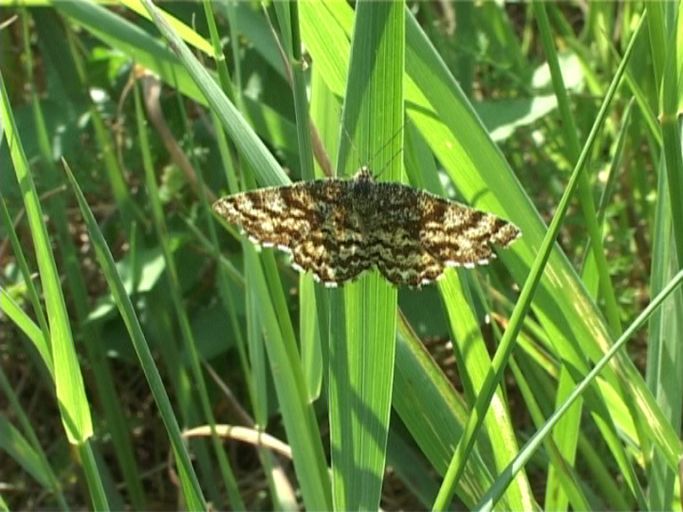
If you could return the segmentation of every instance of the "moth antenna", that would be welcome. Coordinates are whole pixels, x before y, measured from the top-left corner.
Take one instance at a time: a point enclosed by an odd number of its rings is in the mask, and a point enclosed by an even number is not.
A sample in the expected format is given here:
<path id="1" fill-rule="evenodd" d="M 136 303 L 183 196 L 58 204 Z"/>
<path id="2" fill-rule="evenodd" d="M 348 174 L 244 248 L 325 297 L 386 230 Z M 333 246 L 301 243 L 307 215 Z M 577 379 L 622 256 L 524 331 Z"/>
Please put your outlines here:
<path id="1" fill-rule="evenodd" d="M 395 158 L 402 154 L 403 152 L 403 145 L 401 145 L 401 147 L 394 153 L 386 164 L 377 173 L 375 177 L 376 178 L 380 177 L 389 167 Z"/>
<path id="2" fill-rule="evenodd" d="M 384 152 L 395 140 L 395 139 L 403 134 L 405 124 L 403 122 L 399 127 L 397 131 L 379 148 L 373 156 L 372 159 L 373 160 L 380 154 Z M 400 155 L 403 151 L 403 144 L 400 144 L 398 151 L 395 152 L 378 172 L 373 176 L 376 178 L 380 177 L 389 167 L 393 162 L 396 157 Z"/>
<path id="3" fill-rule="evenodd" d="M 394 142 L 396 138 L 402 135 L 405 125 L 404 121 L 399 127 L 371 157 L 365 162 L 360 159 L 360 154 L 343 120 L 343 112 L 342 114 L 342 123 L 340 123 L 341 129 L 351 148 L 351 152 L 356 155 L 356 169 L 360 169 L 365 165 L 372 171 L 375 159 L 381 154 Z M 373 173 L 373 177 L 378 177 L 389 167 L 396 157 L 403 152 L 403 144 L 400 144 L 399 151 L 395 152 L 380 170 L 377 174 Z"/>

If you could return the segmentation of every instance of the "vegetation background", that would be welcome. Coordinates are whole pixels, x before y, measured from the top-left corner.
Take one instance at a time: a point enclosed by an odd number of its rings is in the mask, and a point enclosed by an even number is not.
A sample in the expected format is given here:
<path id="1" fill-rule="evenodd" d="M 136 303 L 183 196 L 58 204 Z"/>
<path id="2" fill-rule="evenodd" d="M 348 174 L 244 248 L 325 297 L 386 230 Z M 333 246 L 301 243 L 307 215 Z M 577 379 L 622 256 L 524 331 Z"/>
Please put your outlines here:
<path id="1" fill-rule="evenodd" d="M 231 509 L 416 509 L 421 508 L 680 509 L 681 418 L 683 375 L 682 333 L 683 173 L 680 124 L 683 59 L 681 2 L 589 2 L 508 4 L 456 2 L 162 2 L 123 0 L 115 5 L 80 2 L 3 2 L 0 17 L 0 508 Z M 327 175 L 349 176 L 363 163 L 381 171 L 381 179 L 403 181 L 512 220 L 524 235 L 493 264 L 470 271 L 449 269 L 441 282 L 419 290 L 395 289 L 373 272 L 340 289 L 328 290 L 292 270 L 281 253 L 256 249 L 210 213 L 212 200 L 227 193 Z"/>

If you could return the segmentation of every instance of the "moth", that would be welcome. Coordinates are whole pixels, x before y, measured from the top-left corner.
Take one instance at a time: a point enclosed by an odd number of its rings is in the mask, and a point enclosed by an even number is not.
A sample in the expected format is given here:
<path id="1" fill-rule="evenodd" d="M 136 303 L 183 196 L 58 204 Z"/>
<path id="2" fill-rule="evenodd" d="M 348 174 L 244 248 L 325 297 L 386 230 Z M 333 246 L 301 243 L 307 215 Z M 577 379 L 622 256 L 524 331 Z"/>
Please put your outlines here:
<path id="1" fill-rule="evenodd" d="M 260 189 L 232 195 L 219 199 L 212 207 L 218 214 L 247 233 L 251 241 L 265 247 L 274 247 L 291 254 L 294 269 L 312 273 L 315 279 L 331 287 L 342 285 L 368 269 L 375 268 L 392 284 L 418 287 L 430 283 L 441 276 L 445 268 L 461 266 L 470 268 L 488 263 L 495 255 L 493 247 L 506 247 L 521 235 L 520 230 L 513 224 L 496 216 L 400 183 L 376 181 L 368 167 L 363 165 L 352 179 L 330 178 Z"/>

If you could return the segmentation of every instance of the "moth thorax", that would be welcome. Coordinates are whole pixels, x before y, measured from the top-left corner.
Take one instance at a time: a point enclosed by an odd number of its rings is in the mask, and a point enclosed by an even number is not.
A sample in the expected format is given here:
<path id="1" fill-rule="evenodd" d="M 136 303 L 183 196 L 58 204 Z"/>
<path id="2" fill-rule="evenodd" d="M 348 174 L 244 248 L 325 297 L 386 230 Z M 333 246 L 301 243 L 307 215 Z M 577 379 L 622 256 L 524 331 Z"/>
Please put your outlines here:
<path id="1" fill-rule="evenodd" d="M 371 207 L 374 199 L 376 184 L 373 179 L 372 175 L 367 167 L 363 167 L 356 175 L 352 183 L 352 193 L 355 210 L 362 214 L 366 210 Z"/>
<path id="2" fill-rule="evenodd" d="M 355 173 L 354 178 L 357 181 L 370 181 L 370 182 L 374 181 L 374 176 L 373 178 L 372 172 L 368 166 L 364 165 Z"/>

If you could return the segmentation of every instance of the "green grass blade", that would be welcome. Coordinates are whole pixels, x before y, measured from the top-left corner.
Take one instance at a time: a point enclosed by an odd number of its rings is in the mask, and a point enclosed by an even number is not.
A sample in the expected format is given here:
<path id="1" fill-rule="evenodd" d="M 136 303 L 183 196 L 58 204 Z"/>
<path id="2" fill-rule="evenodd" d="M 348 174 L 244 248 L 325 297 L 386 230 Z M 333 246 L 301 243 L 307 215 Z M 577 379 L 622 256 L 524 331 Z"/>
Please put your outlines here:
<path id="1" fill-rule="evenodd" d="M 598 225 L 596 212 L 588 177 L 582 174 L 579 180 L 578 194 L 582 209 L 584 221 L 587 227 L 590 238 L 589 243 L 592 249 L 592 254 L 598 270 L 602 295 L 605 301 L 606 315 L 613 332 L 621 332 L 621 327 L 617 302 L 609 273 L 600 229 Z M 562 121 L 561 125 L 572 161 L 576 161 L 580 154 L 580 145 L 578 137 L 578 130 L 570 106 L 569 99 L 560 68 L 544 3 L 536 1 L 533 6 L 543 45 L 548 61 L 554 89 L 557 99 Z"/>
<path id="2" fill-rule="evenodd" d="M 93 510 L 100 511 L 110 510 L 110 508 L 98 467 L 95 459 L 95 455 L 93 449 L 93 440 L 90 438 L 83 443 L 77 445 L 80 460 L 83 466 L 84 473 L 91 495 Z"/>
<path id="3" fill-rule="evenodd" d="M 163 12 L 162 15 L 166 21 L 172 28 L 176 32 L 180 35 L 184 41 L 191 45 L 198 50 L 209 56 L 214 56 L 213 47 L 191 27 L 167 12 Z M 121 3 L 139 15 L 149 20 L 150 16 L 143 3 L 138 0 L 122 0 Z"/>
<path id="4" fill-rule="evenodd" d="M 300 176 L 305 180 L 315 179 L 315 174 L 311 136 L 311 124 L 304 72 L 305 63 L 301 53 L 302 45 L 300 37 L 298 6 L 297 2 L 276 2 L 274 7 L 276 11 L 281 32 L 284 57 L 288 60 L 287 64 L 291 72 L 295 117 L 297 122 L 298 150 L 300 165 Z M 315 287 L 312 275 L 302 274 L 299 277 L 300 303 L 300 343 L 309 396 L 314 399 L 319 396 L 323 376 L 322 355 L 318 312 L 326 301 L 321 290 Z"/>
<path id="5" fill-rule="evenodd" d="M 265 334 L 268 356 L 271 366 L 281 412 L 294 458 L 294 463 L 306 506 L 315 509 L 330 509 L 332 503 L 326 465 L 318 428 L 312 409 L 309 405 L 300 359 L 293 339 L 283 332 L 277 316 L 266 277 L 253 247 L 245 241 L 244 248 L 247 281 L 253 289 L 258 305 L 258 317 Z"/>
<path id="6" fill-rule="evenodd" d="M 538 430 L 521 451 L 518 456 L 503 473 L 490 490 L 475 508 L 479 510 L 493 510 L 493 508 L 513 477 L 522 469 L 543 441 L 551 432 L 569 408 L 581 397 L 583 392 L 592 384 L 610 361 L 624 346 L 637 330 L 645 324 L 665 299 L 683 283 L 683 271 L 679 271 L 667 285 L 638 316 L 594 367 L 576 387 L 564 402 L 557 409 L 542 428 Z"/>
<path id="7" fill-rule="evenodd" d="M 676 251 L 680 258 L 683 253 L 683 155 L 681 151 L 681 132 L 679 120 L 680 113 L 679 108 L 681 91 L 679 83 L 683 78 L 679 76 L 681 49 L 678 44 L 682 22 L 679 11 L 678 16 L 667 16 L 668 24 L 672 25 L 674 20 L 679 19 L 679 26 L 666 31 L 667 41 L 666 59 L 662 71 L 662 77 L 660 99 L 660 113 L 659 117 L 661 124 L 663 147 L 663 154 L 668 181 L 669 199 L 671 204 L 672 224 Z M 657 28 L 661 30 L 666 29 L 665 20 L 656 15 L 665 10 L 669 10 L 670 6 L 663 6 L 662 9 L 653 9 L 653 18 L 657 19 Z"/>
<path id="8" fill-rule="evenodd" d="M 91 449 L 90 442 L 93 432 L 89 406 L 75 348 L 69 319 L 55 262 L 37 193 L 10 106 L 2 75 L 0 72 L 0 120 L 5 128 L 7 141 L 24 202 L 35 248 L 41 283 L 43 287 L 50 333 L 56 393 L 63 425 L 70 443 L 87 452 Z M 98 509 L 108 508 L 107 500 L 97 468 L 83 461 L 89 491 L 94 507 Z"/>
<path id="9" fill-rule="evenodd" d="M 218 460 L 221 477 L 230 498 L 231 507 L 238 509 L 244 509 L 244 503 L 237 489 L 236 479 L 225 454 L 221 441 L 218 437 L 215 430 L 216 423 L 201 366 L 194 336 L 183 300 L 177 267 L 169 241 L 168 229 L 164 216 L 153 166 L 150 145 L 145 125 L 139 88 L 135 88 L 135 107 L 140 149 L 142 153 L 142 157 L 148 196 L 151 204 L 152 218 L 157 236 L 166 262 L 166 272 L 171 299 L 180 328 L 184 350 L 189 360 L 189 365 L 194 381 L 195 391 L 199 398 L 199 409 L 204 419 L 208 423 L 212 433 L 211 442 Z M 200 181 L 199 191 L 204 191 L 204 184 Z M 205 197 L 203 203 L 208 208 Z"/>
<path id="10" fill-rule="evenodd" d="M 284 41 L 289 43 L 283 45 L 286 58 L 289 60 L 288 64 L 291 71 L 291 84 L 293 88 L 293 94 L 295 114 L 297 129 L 298 150 L 301 167 L 300 171 L 303 179 L 308 180 L 314 179 L 314 173 L 313 154 L 311 138 L 311 129 L 304 71 L 305 63 L 301 52 L 302 44 L 300 37 L 299 20 L 297 2 L 281 2 L 275 4 L 281 31 L 285 37 Z"/>
<path id="11" fill-rule="evenodd" d="M 621 124 L 614 147 L 614 158 L 610 164 L 609 173 L 601 193 L 597 214 L 598 216 L 598 222 L 604 235 L 607 230 L 606 215 L 607 206 L 611 204 L 614 194 L 620 167 L 622 163 L 624 154 L 624 149 L 627 138 L 628 130 L 631 125 L 631 117 L 633 110 L 634 100 L 631 100 L 623 114 Z M 584 252 L 581 265 L 582 279 L 586 284 L 586 288 L 595 296 L 597 293 L 596 273 L 592 271 L 592 266 L 595 261 L 588 258 L 588 252 Z M 625 79 L 627 75 L 625 72 Z"/>
<path id="12" fill-rule="evenodd" d="M 662 164 L 659 169 L 658 198 L 655 217 L 655 225 L 652 233 L 654 250 L 651 269 L 651 289 L 653 294 L 662 289 L 670 277 L 682 266 L 683 256 L 683 158 L 681 151 L 680 109 L 683 83 L 680 71 L 683 60 L 680 42 L 683 32 L 683 8 L 679 2 L 671 5 L 653 5 L 649 17 L 652 59 L 660 65 L 654 67 L 655 79 L 661 76 L 661 88 L 659 92 L 659 118 L 661 125 L 662 147 Z M 680 355 L 680 342 L 682 329 L 681 316 L 683 309 L 683 291 L 678 290 L 674 295 L 673 301 L 653 315 L 648 346 L 647 380 L 664 414 L 672 425 L 681 425 L 682 405 L 679 398 L 683 390 L 683 359 Z M 676 502 L 675 493 L 677 473 L 661 450 L 656 450 L 651 464 L 648 469 L 652 487 L 649 496 L 649 505 L 654 509 L 666 509 Z M 668 205 L 663 203 L 668 196 Z M 664 61 L 658 61 L 664 55 Z"/>
<path id="13" fill-rule="evenodd" d="M 501 157 L 500 153 L 483 131 L 480 123 L 440 59 L 430 48 L 429 43 L 416 25 L 411 23 L 408 32 L 408 72 L 420 89 L 410 96 L 414 103 L 409 113 L 458 188 L 471 202 L 511 219 L 522 228 L 523 236 L 511 249 L 501 253 L 501 258 L 519 282 L 524 280 L 542 241 L 545 228 L 539 221 L 538 215 Z M 563 255 L 555 250 L 548 263 L 553 279 L 546 277 L 542 280 L 534 302 L 534 309 L 555 348 L 569 367 L 584 373 L 590 368 L 586 357 L 597 358 L 603 349 L 609 345 L 609 338 L 600 315 Z M 632 373 L 637 382 L 632 366 L 627 362 L 627 372 Z M 577 341 L 581 340 L 581 350 L 577 350 Z M 607 409 L 602 407 L 601 413 L 606 415 Z M 608 374 L 613 382 L 615 376 Z"/>
<path id="14" fill-rule="evenodd" d="M 678 398 L 683 394 L 683 383 L 680 378 L 683 360 L 680 356 L 679 343 L 683 329 L 680 313 L 683 309 L 683 292 L 679 290 L 674 293 L 671 301 L 655 312 L 650 320 L 650 328 L 648 346 L 647 381 L 663 411 L 674 425 L 681 420 L 681 402 Z M 658 201 L 653 232 L 654 233 L 651 284 L 652 293 L 664 289 L 665 284 L 673 277 L 674 273 L 680 266 L 680 258 L 673 247 L 672 224 L 670 205 L 669 201 Z M 677 473 L 664 456 L 657 450 L 649 467 L 652 485 L 649 500 L 652 509 L 666 509 L 671 506 Z M 666 174 L 662 172 L 659 184 L 659 197 L 666 197 L 668 185 Z"/>
<path id="15" fill-rule="evenodd" d="M 572 196 L 578 184 L 578 180 L 598 131 L 606 115 L 609 103 L 616 90 L 628 59 L 629 54 L 638 35 L 636 31 L 617 73 L 613 80 L 567 186 L 535 260 L 529 275 L 525 282 L 505 333 L 494 358 L 491 371 L 473 409 L 474 414 L 468 420 L 463 437 L 457 445 L 451 464 L 435 504 L 436 509 L 443 510 L 449 503 L 454 491 L 454 485 L 463 471 L 466 455 L 471 449 L 494 390 L 494 384 L 500 380 L 496 374 L 502 371 L 512 350 L 515 338 L 522 326 L 522 321 L 528 310 L 533 296 L 549 257 L 551 249 Z"/>
<path id="16" fill-rule="evenodd" d="M 438 286 L 443 302 L 453 340 L 455 356 L 459 366 L 459 374 L 469 400 L 476 396 L 490 366 L 490 359 L 472 295 L 478 285 L 468 271 L 452 271 L 448 270 Z M 504 395 L 500 391 L 492 404 L 493 414 L 487 415 L 486 424 L 488 442 L 479 445 L 483 448 L 488 444 L 497 448 L 485 451 L 487 461 L 492 459 L 492 466 L 501 471 L 519 450 Z M 436 194 L 444 195 L 443 187 L 438 181 L 430 178 L 437 175 L 434 161 L 426 145 L 414 129 L 408 132 L 406 158 L 408 174 L 414 182 Z M 534 503 L 526 477 L 522 474 L 506 496 L 506 507 L 513 509 L 527 509 L 533 507 Z M 408 427 L 415 421 L 413 411 L 401 416 Z M 459 493 L 468 493 L 468 485 L 460 485 Z M 416 437 L 421 437 L 420 430 L 412 426 L 412 431 L 416 432 Z M 433 403 L 434 398 L 430 397 L 424 401 L 428 404 Z M 487 304 L 482 292 L 478 292 L 482 299 L 482 303 Z M 461 435 L 462 429 L 458 427 L 457 432 Z M 419 408 L 415 403 L 411 409 Z M 424 410 L 421 414 L 430 414 Z"/>
<path id="17" fill-rule="evenodd" d="M 49 488 L 52 483 L 45 472 L 44 462 L 18 430 L 13 426 L 5 416 L 0 414 L 0 451 L 4 452 L 29 473 L 38 482 L 44 487 Z M 2 378 L 6 383 L 3 372 Z"/>
<path id="18" fill-rule="evenodd" d="M 334 505 L 336 510 L 355 509 L 374 509 L 378 508 L 385 461 L 394 366 L 396 319 L 396 289 L 384 280 L 375 271 L 344 287 L 343 295 L 345 330 L 338 329 L 331 321 L 330 356 L 330 424 Z M 404 9 L 403 3 L 358 2 L 344 108 L 343 124 L 351 137 L 349 141 L 343 133 L 338 168 L 349 174 L 359 166 L 353 156 L 371 165 L 376 176 L 381 172 L 382 179 L 398 181 L 401 176 L 401 159 L 393 158 L 402 147 L 403 111 Z M 334 293 L 334 307 L 340 308 L 340 294 Z"/>
<path id="19" fill-rule="evenodd" d="M 439 474 L 445 474 L 453 444 L 462 436 L 462 426 L 465 422 L 469 413 L 466 401 L 453 387 L 404 318 L 399 319 L 393 400 L 395 408 L 409 430 L 418 446 Z M 468 460 L 466 470 L 459 484 L 458 496 L 467 509 L 471 509 L 478 500 L 494 481 L 483 455 L 479 450 L 475 448 Z M 511 505 L 502 507 L 512 509 Z"/>
<path id="20" fill-rule="evenodd" d="M 52 359 L 50 351 L 50 347 L 45 334 L 26 313 L 7 290 L 0 288 L 0 310 L 27 336 L 34 346 L 41 358 L 43 363 L 53 378 L 54 372 Z"/>
<path id="21" fill-rule="evenodd" d="M 417 88 L 409 81 L 406 91 L 408 112 L 463 195 L 478 206 L 510 218 L 522 228 L 523 238 L 501 256 L 519 283 L 524 280 L 541 244 L 545 230 L 536 212 L 500 155 L 499 151 L 486 136 L 468 104 L 429 43 L 412 20 L 408 23 L 407 69 Z M 589 359 L 596 360 L 610 347 L 610 339 L 602 318 L 565 257 L 558 251 L 554 251 L 549 260 L 549 270 L 554 279 L 543 278 L 533 306 L 536 315 L 567 366 L 578 370 L 575 380 L 590 369 Z M 347 8 L 332 9 L 329 5 L 305 4 L 302 34 L 322 76 L 332 90 L 339 90 L 338 77 L 343 76 L 345 63 L 342 52 L 328 53 L 325 36 L 334 42 L 334 48 L 343 48 L 342 34 L 350 32 Z M 637 415 L 670 458 L 675 454 L 675 435 L 667 425 L 632 363 L 619 357 L 620 366 L 617 375 L 608 367 L 605 374 L 610 384 L 617 390 L 625 388 L 636 397 L 636 405 L 620 391 L 606 396 L 613 403 L 606 408 L 601 399 L 592 406 L 610 421 L 608 411 L 622 408 L 624 403 L 629 404 L 631 414 Z M 616 416 L 617 427 L 623 432 L 632 430 Z M 646 418 L 656 418 L 657 427 L 650 429 Z M 604 433 L 611 436 L 610 443 L 616 443 L 615 431 Z M 623 449 L 615 445 L 615 451 L 623 453 Z"/>
<path id="22" fill-rule="evenodd" d="M 471 292 L 466 283 L 469 281 L 462 271 L 450 273 L 438 284 L 441 295 L 449 298 L 445 303 L 451 329 L 457 344 L 456 353 L 463 366 L 462 377 L 465 389 L 470 399 L 482 391 L 491 363 L 484 338 L 480 328 L 479 320 L 475 314 Z M 518 448 L 512 421 L 502 390 L 498 389 L 489 406 L 491 413 L 486 415 L 485 426 L 491 445 L 496 447 L 492 454 L 496 471 L 501 471 L 516 455 Z M 525 474 L 518 477 L 506 496 L 506 506 L 512 509 L 527 510 L 534 507 L 534 498 Z"/>
<path id="23" fill-rule="evenodd" d="M 299 281 L 299 305 L 301 313 L 299 323 L 302 363 L 306 378 L 306 387 L 308 391 L 309 400 L 314 401 L 320 396 L 324 371 L 320 332 L 321 328 L 318 312 L 315 282 L 310 275 L 301 275 Z"/>
<path id="24" fill-rule="evenodd" d="M 287 66 L 291 73 L 290 80 L 293 91 L 294 110 L 297 123 L 297 135 L 301 177 L 305 180 L 311 180 L 315 178 L 311 132 L 312 127 L 310 118 L 304 71 L 305 63 L 301 52 L 302 46 L 300 36 L 298 6 L 297 2 L 279 2 L 274 5 L 276 11 L 282 37 L 283 58 L 287 59 Z M 324 302 L 325 298 L 321 296 L 320 290 L 316 291 L 312 275 L 302 274 L 299 277 L 300 301 L 300 342 L 309 395 L 313 400 L 319 396 L 323 372 L 318 313 L 318 302 Z"/>
<path id="25" fill-rule="evenodd" d="M 500 252 L 500 257 L 518 282 L 524 281 L 546 231 L 533 206 L 529 201 L 498 150 L 484 131 L 467 100 L 460 92 L 456 84 L 415 23 L 411 21 L 408 32 L 408 71 L 419 90 L 409 87 L 409 114 L 461 193 L 476 206 L 489 210 L 513 221 L 521 228 L 523 235 L 509 250 Z M 587 370 L 586 352 L 595 358 L 600 352 L 600 346 L 608 346 L 609 338 L 599 315 L 564 256 L 555 250 L 548 263 L 556 280 L 543 279 L 534 304 L 534 311 L 556 345 L 556 350 L 573 367 Z M 584 351 L 578 351 L 568 337 L 593 340 Z"/>
<path id="26" fill-rule="evenodd" d="M 16 127 L 12 113 L 2 75 L 0 73 L 0 119 L 5 128 L 6 137 L 23 197 L 29 224 L 33 237 L 37 260 L 46 303 L 47 315 L 50 328 L 52 356 L 54 367 L 56 391 L 65 430 L 71 444 L 80 444 L 92 436 L 92 423 L 87 399 L 75 349 L 68 316 L 54 259 L 36 190 Z"/>
<path id="27" fill-rule="evenodd" d="M 235 295 L 229 280 L 233 278 L 242 289 L 244 285 L 244 276 L 220 253 L 215 222 L 209 219 L 208 224 L 211 241 L 204 239 L 204 243 L 207 248 L 221 264 L 218 270 L 218 285 L 221 297 L 227 310 L 230 323 L 237 348 L 243 373 L 248 384 L 248 389 L 252 404 L 255 402 L 253 380 L 253 373 L 249 363 L 244 335 L 236 313 L 236 303 L 239 297 Z M 234 96 L 234 86 L 231 82 L 226 60 L 222 58 L 222 46 L 213 10 L 215 3 L 205 0 L 203 4 L 217 66 L 219 80 L 224 90 L 228 91 L 230 97 Z M 239 189 L 235 169 L 236 165 L 228 143 L 226 135 L 217 117 L 212 112 L 211 119 L 216 135 L 216 139 L 222 165 L 225 170 L 229 190 L 235 191 Z M 188 222 L 188 226 L 201 241 L 204 237 L 192 223 Z M 256 416 L 261 424 L 265 423 L 265 412 L 260 416 Z M 238 64 L 236 73 L 240 73 Z"/>
<path id="28" fill-rule="evenodd" d="M 680 3 L 669 5 L 653 5 L 649 18 L 649 28 L 658 32 L 651 35 L 651 55 L 653 59 L 665 57 L 662 61 L 655 60 L 655 79 L 661 78 L 661 88 L 659 92 L 659 119 L 661 123 L 661 163 L 659 167 L 658 199 L 656 206 L 654 226 L 652 230 L 653 248 L 650 283 L 653 294 L 662 289 L 674 273 L 681 268 L 682 254 L 682 214 L 681 204 L 683 200 L 682 181 L 683 166 L 680 143 L 681 137 L 679 116 L 681 100 L 681 52 L 680 39 L 683 32 L 682 8 Z M 683 406 L 679 398 L 683 388 L 682 372 L 683 359 L 680 355 L 681 319 L 683 308 L 683 291 L 679 290 L 673 295 L 673 300 L 655 313 L 651 319 L 648 347 L 647 381 L 664 414 L 672 425 L 680 425 Z M 665 455 L 657 449 L 647 470 L 652 484 L 649 495 L 649 506 L 653 509 L 667 509 L 677 502 L 675 494 L 678 473 Z"/>
<path id="29" fill-rule="evenodd" d="M 587 510 L 591 508 L 588 500 L 581 488 L 579 475 L 572 465 L 565 460 L 554 439 L 548 439 L 545 443 L 545 450 L 551 462 L 548 470 L 554 472 L 554 478 L 557 482 L 555 488 L 561 490 L 560 494 L 567 497 L 567 502 L 576 510 Z M 543 424 L 545 418 L 537 400 L 529 378 L 533 378 L 534 370 L 530 370 L 527 375 L 518 365 L 515 358 L 511 358 L 509 365 L 522 394 L 535 426 L 539 429 Z M 551 500 L 546 497 L 543 504 Z M 575 407 L 580 412 L 581 408 Z M 613 502 L 621 503 L 619 500 Z"/>
<path id="30" fill-rule="evenodd" d="M 28 416 L 22 407 L 4 372 L 0 369 L 0 388 L 7 399 L 11 407 L 12 414 L 16 416 L 25 434 L 25 438 L 4 416 L 0 415 L 0 447 L 49 491 L 55 494 L 59 508 L 63 510 L 69 510 L 59 481 L 49 462 L 46 454 L 40 445 L 35 431 Z"/>
<path id="31" fill-rule="evenodd" d="M 593 195 L 587 176 L 583 173 L 579 176 L 578 195 L 582 209 L 584 222 L 588 229 L 592 261 L 597 267 L 601 295 L 605 301 L 605 309 L 612 332 L 619 332 L 621 328 L 617 303 L 607 266 L 601 231 L 599 227 L 593 199 Z M 577 127 L 570 106 L 569 99 L 560 68 L 545 7 L 541 2 L 533 2 L 534 13 L 547 59 L 561 117 L 561 124 L 569 155 L 574 163 L 579 156 L 580 150 Z M 570 465 L 575 462 L 581 419 L 581 407 L 579 402 L 563 419 L 554 433 L 555 444 Z M 566 509 L 568 497 L 564 492 L 555 467 L 550 466 L 544 504 L 552 509 L 561 510 Z M 562 367 L 556 400 L 562 400 L 566 393 L 570 392 L 574 383 L 567 369 Z"/>
<path id="32" fill-rule="evenodd" d="M 11 110 L 37 192 L 42 220 L 26 217 L 26 193 L 18 186 L 3 119 L 0 128 L 0 287 L 0 391 L 7 405 L 0 427 L 11 487 L 0 498 L 0 509 L 85 507 L 145 509 L 146 502 L 179 508 L 223 507 L 288 509 L 377 508 L 393 508 L 419 509 L 433 506 L 441 485 L 456 495 L 449 507 L 512 509 L 676 509 L 679 503 L 683 377 L 683 286 L 678 287 L 598 374 L 587 376 L 632 321 L 681 271 L 683 51 L 683 3 L 588 3 L 580 11 L 557 4 L 403 2 L 403 57 L 384 51 L 372 14 L 397 7 L 390 2 L 324 1 L 158 3 L 153 0 L 124 0 L 119 4 L 30 0 L 20 5 L 4 2 L 7 21 L 0 21 L 0 67 Z M 367 163 L 379 179 L 397 181 L 492 212 L 519 225 L 524 236 L 491 263 L 471 271 L 448 269 L 440 282 L 419 290 L 387 289 L 376 273 L 345 289 L 329 290 L 287 267 L 288 257 L 273 249 L 257 250 L 212 212 L 207 197 L 326 176 L 348 176 Z M 43 222 L 65 302 L 95 435 L 75 444 L 61 432 L 66 415 L 56 401 L 54 323 L 46 304 L 31 226 Z M 77 203 L 56 160 L 68 159 L 111 251 L 138 320 L 122 319 L 123 301 L 108 287 Z M 128 344 L 127 322 L 140 322 L 172 403 L 171 420 L 215 435 L 183 435 L 183 450 L 192 455 L 191 467 L 173 436 L 157 392 L 151 393 L 134 343 Z M 220 437 L 222 417 L 280 437 L 293 448 L 284 464 L 261 443 L 236 450 L 236 436 Z M 138 84 L 153 82 L 166 125 L 142 142 Z M 573 172 L 579 172 L 575 193 L 547 257 L 548 226 Z M 246 463 L 259 474 L 256 495 L 229 476 L 228 449 L 236 469 Z M 392 126 L 398 81 L 404 104 L 403 131 Z M 526 280 L 538 278 L 538 256 L 548 259 L 534 291 L 517 298 Z M 584 171 L 573 168 L 585 143 Z M 170 454 L 171 473 L 155 471 Z M 462 469 L 448 469 L 457 448 Z M 392 165 L 403 147 L 403 170 Z M 126 407 L 138 397 L 144 409 Z M 607 115 L 600 105 L 613 95 Z M 624 73 L 614 91 L 615 72 Z"/>
<path id="33" fill-rule="evenodd" d="M 1 190 L 0 191 L 0 215 L 12 246 L 13 251 L 22 274 L 24 281 L 33 310 L 45 340 L 49 337 L 49 329 L 45 313 L 41 305 L 39 295 L 31 276 L 27 261 L 18 238 Z M 52 371 L 51 359 L 47 345 L 40 347 L 37 346 L 47 363 L 49 359 L 48 368 Z"/>
<path id="34" fill-rule="evenodd" d="M 166 83 L 171 83 L 177 82 L 179 88 L 194 97 L 200 97 L 201 93 L 191 79 L 184 71 L 170 51 L 140 28 L 102 6 L 91 2 L 56 2 L 55 7 L 65 16 L 87 30 L 110 46 L 118 49 L 127 55 L 135 56 L 138 63 L 144 67 L 158 73 Z"/>
<path id="35" fill-rule="evenodd" d="M 162 81 L 201 104 L 207 104 L 207 98 L 199 88 L 191 76 L 170 50 L 144 30 L 114 12 L 98 4 L 90 2 L 57 2 L 55 6 L 59 12 L 70 20 L 84 28 L 107 45 L 120 51 L 131 58 L 142 67 L 158 75 Z M 244 97 L 239 103 L 243 105 L 249 118 L 254 123 L 254 128 L 249 128 L 250 132 L 255 130 L 264 137 L 272 138 L 271 142 L 278 148 L 291 148 L 296 136 L 293 124 L 274 109 L 248 97 Z M 272 181 L 263 181 L 264 184 L 284 183 L 287 177 L 267 167 L 262 172 L 268 175 Z M 230 131 L 231 137 L 237 137 L 234 132 Z M 191 39 L 198 37 L 195 33 Z"/>
<path id="36" fill-rule="evenodd" d="M 105 350 L 105 342 L 97 325 L 87 321 L 90 306 L 79 255 L 67 222 L 54 222 L 55 236 L 54 244 L 63 264 L 64 288 L 69 291 L 74 314 L 73 321 L 82 328 L 82 338 L 88 341 L 82 345 L 89 361 L 99 403 L 104 413 L 104 422 L 108 427 L 118 463 L 126 483 L 126 488 L 132 508 L 145 508 L 143 487 L 136 463 L 130 434 L 131 428 L 128 419 L 116 394 L 116 388 Z M 64 54 L 64 68 L 75 69 L 72 86 L 79 92 L 91 89 L 86 82 L 87 74 L 75 41 L 76 37 L 68 24 L 58 24 L 56 14 L 50 10 L 35 10 L 30 12 L 43 47 L 52 49 L 53 54 Z M 123 189 L 124 183 L 118 164 L 113 156 L 114 144 L 109 142 L 100 112 L 90 103 L 90 114 L 99 147 L 114 195 L 124 219 L 132 219 L 136 210 L 127 191 Z M 54 164 L 54 157 L 51 139 L 41 97 L 32 79 L 29 84 L 34 125 L 43 167 L 43 175 L 56 182 L 61 181 L 63 177 Z M 29 13 L 25 10 L 22 16 L 22 27 L 26 74 L 31 78 L 36 65 L 33 59 L 29 26 Z M 46 212 L 50 219 L 68 219 L 68 211 L 64 196 L 60 194 L 45 203 Z"/>
<path id="37" fill-rule="evenodd" d="M 254 286 L 259 300 L 258 316 L 264 323 L 266 330 L 266 346 L 285 425 L 294 455 L 294 462 L 306 506 L 313 509 L 329 508 L 331 504 L 326 465 L 318 427 L 311 407 L 308 402 L 302 368 L 284 298 L 272 254 L 264 254 L 262 268 L 252 249 L 246 249 L 245 260 L 249 270 L 248 286 Z M 273 184 L 288 182 L 288 178 L 236 108 L 229 102 L 210 74 L 206 71 L 180 39 L 164 22 L 151 2 L 145 1 L 145 5 L 157 26 L 169 41 L 190 74 L 237 147 L 262 183 Z"/>
<path id="38" fill-rule="evenodd" d="M 180 430 L 168 396 L 129 297 L 119 275 L 113 258 L 104 238 L 76 180 L 69 168 L 65 166 L 68 177 L 77 199 L 99 262 L 120 313 L 125 323 L 144 372 L 160 412 L 161 417 L 166 427 L 181 475 L 181 482 L 188 508 L 193 509 L 205 509 L 206 505 L 200 487 L 181 437 Z"/>
<path id="39" fill-rule="evenodd" d="M 266 185 L 287 184 L 289 180 L 263 142 L 259 139 L 254 131 L 234 105 L 229 101 L 212 76 L 191 53 L 187 47 L 182 41 L 165 23 L 161 18 L 153 15 L 154 21 L 175 50 L 186 71 L 199 89 L 215 115 L 219 118 L 229 136 L 258 178 L 260 183 Z M 145 5 L 151 13 L 155 13 L 153 4 L 147 0 L 143 0 Z"/>

